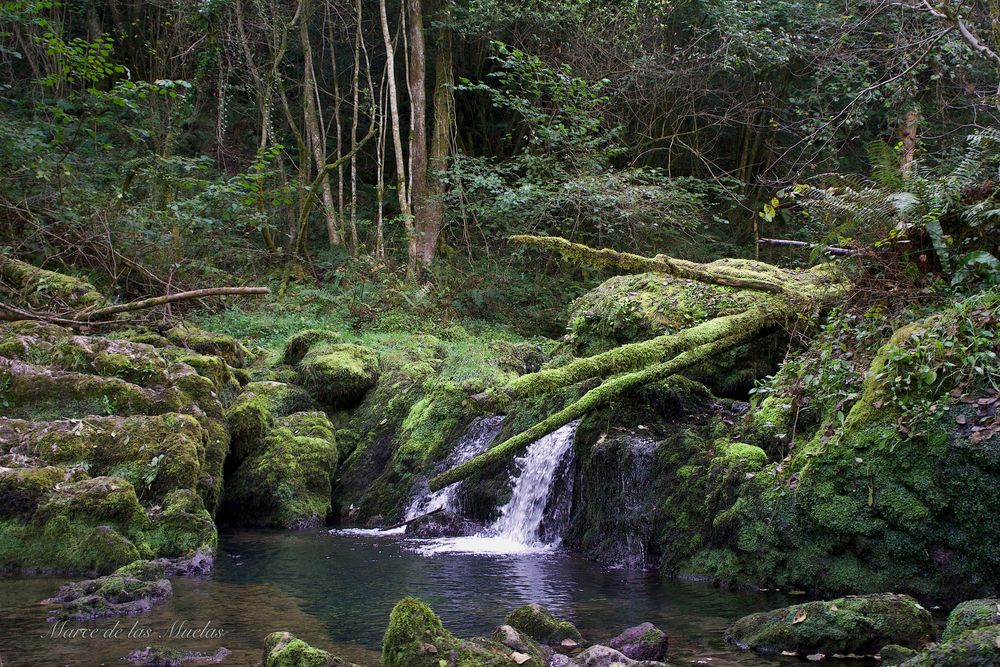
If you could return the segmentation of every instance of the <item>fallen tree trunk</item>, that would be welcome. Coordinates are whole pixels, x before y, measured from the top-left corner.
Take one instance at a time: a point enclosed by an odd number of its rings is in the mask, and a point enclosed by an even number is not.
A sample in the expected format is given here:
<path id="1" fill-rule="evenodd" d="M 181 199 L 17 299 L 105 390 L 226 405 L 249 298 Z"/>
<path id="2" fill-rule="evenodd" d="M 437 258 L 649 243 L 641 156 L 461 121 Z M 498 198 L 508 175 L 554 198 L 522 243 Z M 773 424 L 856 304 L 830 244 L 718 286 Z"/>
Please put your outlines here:
<path id="1" fill-rule="evenodd" d="M 103 308 L 87 312 L 82 312 L 77 315 L 77 319 L 88 321 L 100 320 L 112 315 L 138 310 L 147 309 L 180 301 L 216 296 L 235 295 L 261 295 L 271 293 L 267 287 L 220 287 L 194 290 L 140 300 Z"/>
<path id="2" fill-rule="evenodd" d="M 494 408 L 504 408 L 517 399 L 548 392 L 592 378 L 603 378 L 604 382 L 558 412 L 463 464 L 436 476 L 430 482 L 430 490 L 437 490 L 466 478 L 516 454 L 538 439 L 626 392 L 681 372 L 776 331 L 785 325 L 789 319 L 802 313 L 827 309 L 844 294 L 846 283 L 829 272 L 793 271 L 750 260 L 721 260 L 706 265 L 659 255 L 653 258 L 606 249 L 595 249 L 554 237 L 514 236 L 513 242 L 557 251 L 565 258 L 602 267 L 611 267 L 630 272 L 661 272 L 671 276 L 710 284 L 768 292 L 758 304 L 740 313 L 719 317 L 679 332 L 625 345 L 595 356 L 575 360 L 563 366 L 521 376 L 503 387 L 488 391 L 479 397 L 492 402 Z"/>
<path id="3" fill-rule="evenodd" d="M 757 242 L 760 245 L 771 245 L 813 249 L 818 248 L 827 253 L 839 256 L 852 256 L 858 253 L 856 249 L 832 246 L 821 245 L 802 241 L 783 239 L 760 238 Z"/>

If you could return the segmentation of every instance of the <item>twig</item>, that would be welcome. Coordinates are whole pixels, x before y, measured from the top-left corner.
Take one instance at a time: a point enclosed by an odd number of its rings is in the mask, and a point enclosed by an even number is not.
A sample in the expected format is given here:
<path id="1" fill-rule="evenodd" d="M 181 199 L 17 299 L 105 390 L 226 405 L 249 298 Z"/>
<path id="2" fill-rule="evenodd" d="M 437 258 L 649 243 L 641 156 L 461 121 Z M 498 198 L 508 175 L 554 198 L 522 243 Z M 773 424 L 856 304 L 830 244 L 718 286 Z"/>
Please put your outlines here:
<path id="1" fill-rule="evenodd" d="M 179 301 L 215 296 L 232 295 L 252 295 L 267 294 L 271 291 L 265 287 L 222 287 L 193 290 L 169 295 L 150 298 L 102 308 L 85 314 L 86 321 L 98 320 L 119 313 L 150 308 Z"/>
<path id="2" fill-rule="evenodd" d="M 823 251 L 833 255 L 851 256 L 859 253 L 856 249 L 833 246 L 822 246 L 817 244 L 794 240 L 782 239 L 761 238 L 756 242 L 760 245 L 769 245 L 786 246 L 804 248 L 821 248 Z"/>

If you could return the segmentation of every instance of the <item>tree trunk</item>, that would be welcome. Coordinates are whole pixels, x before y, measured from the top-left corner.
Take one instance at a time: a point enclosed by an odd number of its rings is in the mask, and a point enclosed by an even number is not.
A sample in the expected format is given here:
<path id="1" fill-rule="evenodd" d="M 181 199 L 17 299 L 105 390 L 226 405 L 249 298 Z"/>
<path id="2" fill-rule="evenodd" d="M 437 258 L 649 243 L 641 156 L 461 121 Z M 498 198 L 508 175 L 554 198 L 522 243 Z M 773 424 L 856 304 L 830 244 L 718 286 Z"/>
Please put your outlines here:
<path id="1" fill-rule="evenodd" d="M 440 5 L 438 19 L 440 26 L 437 32 L 437 50 L 435 66 L 434 119 L 430 153 L 430 187 L 423 211 L 417 215 L 418 230 L 421 234 L 422 245 L 420 259 L 425 266 L 433 260 L 444 222 L 444 207 L 443 198 L 445 187 L 438 175 L 448 169 L 453 142 L 453 130 L 456 120 L 454 91 L 453 50 L 451 23 L 451 3 L 445 0 Z"/>
<path id="2" fill-rule="evenodd" d="M 426 108 L 426 61 L 423 23 L 422 0 L 407 0 L 408 16 L 408 43 L 409 49 L 408 86 L 410 99 L 411 123 L 409 140 L 410 184 L 410 199 L 414 217 L 414 232 L 409 239 L 408 252 L 408 274 L 412 277 L 416 275 L 420 267 L 429 263 L 433 256 L 433 244 L 428 248 L 429 239 L 427 235 L 428 229 L 428 164 Z M 433 242 L 437 240 L 435 234 Z"/>

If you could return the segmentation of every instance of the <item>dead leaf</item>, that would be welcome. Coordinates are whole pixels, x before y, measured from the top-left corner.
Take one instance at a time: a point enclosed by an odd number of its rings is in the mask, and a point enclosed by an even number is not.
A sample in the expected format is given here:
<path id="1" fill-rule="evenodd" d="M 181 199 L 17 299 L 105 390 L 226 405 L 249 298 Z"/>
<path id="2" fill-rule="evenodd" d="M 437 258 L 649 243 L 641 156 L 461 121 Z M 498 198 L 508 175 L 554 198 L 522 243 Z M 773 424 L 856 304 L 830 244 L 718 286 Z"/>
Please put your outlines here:
<path id="1" fill-rule="evenodd" d="M 511 655 L 511 658 L 516 664 L 521 665 L 531 660 L 531 656 L 530 655 L 514 651 Z"/>
<path id="2" fill-rule="evenodd" d="M 811 654 L 806 656 L 806 659 L 810 661 L 817 662 L 826 661 L 826 655 L 818 653 L 816 654 Z"/>
<path id="3" fill-rule="evenodd" d="M 831 604 L 830 609 L 830 611 L 835 612 L 839 610 L 838 606 L 835 604 Z"/>
<path id="4" fill-rule="evenodd" d="M 439 651 L 435 645 L 428 643 L 423 643 L 423 652 L 430 654 L 435 654 Z"/>
<path id="5" fill-rule="evenodd" d="M 792 624 L 798 624 L 804 622 L 807 618 L 807 612 L 804 610 L 799 610 L 795 615 L 794 620 L 793 618 Z"/>
<path id="6" fill-rule="evenodd" d="M 569 638 L 561 640 L 560 645 L 564 647 L 571 648 L 578 646 L 578 642 Z"/>

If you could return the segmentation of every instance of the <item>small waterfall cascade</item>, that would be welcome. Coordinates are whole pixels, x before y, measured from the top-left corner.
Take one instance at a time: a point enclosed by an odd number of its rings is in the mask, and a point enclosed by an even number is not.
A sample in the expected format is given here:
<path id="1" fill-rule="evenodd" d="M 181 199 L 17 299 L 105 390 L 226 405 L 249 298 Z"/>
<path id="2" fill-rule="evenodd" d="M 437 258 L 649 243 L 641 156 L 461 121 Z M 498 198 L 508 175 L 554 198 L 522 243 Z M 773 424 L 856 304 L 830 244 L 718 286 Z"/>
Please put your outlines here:
<path id="1" fill-rule="evenodd" d="M 558 545 L 558 536 L 547 539 L 542 534 L 542 527 L 556 494 L 554 490 L 561 478 L 571 474 L 574 438 L 579 421 L 574 421 L 541 438 L 530 445 L 523 456 L 516 458 L 517 471 L 512 481 L 513 486 L 510 501 L 501 509 L 499 518 L 481 533 L 468 537 L 435 539 L 417 550 L 424 555 L 447 553 L 517 554 L 549 551 Z"/>
<path id="2" fill-rule="evenodd" d="M 468 428 L 445 461 L 444 469 L 450 469 L 468 461 L 485 451 L 492 443 L 499 433 L 504 418 L 500 414 L 476 419 Z M 456 496 L 461 484 L 454 484 L 434 492 L 430 492 L 425 481 L 422 485 L 422 491 L 416 495 L 408 507 L 405 517 L 407 521 L 428 513 L 442 509 L 456 514 L 459 509 L 456 502 Z"/>
<path id="3" fill-rule="evenodd" d="M 515 481 L 510 500 L 501 510 L 501 515 L 488 531 L 489 535 L 527 546 L 544 546 L 539 531 L 553 492 L 553 485 L 558 473 L 568 470 L 573 447 L 576 428 L 579 422 L 577 421 L 566 425 L 534 442 L 522 457 L 515 460 L 520 473 Z"/>

